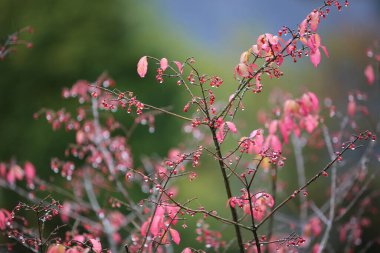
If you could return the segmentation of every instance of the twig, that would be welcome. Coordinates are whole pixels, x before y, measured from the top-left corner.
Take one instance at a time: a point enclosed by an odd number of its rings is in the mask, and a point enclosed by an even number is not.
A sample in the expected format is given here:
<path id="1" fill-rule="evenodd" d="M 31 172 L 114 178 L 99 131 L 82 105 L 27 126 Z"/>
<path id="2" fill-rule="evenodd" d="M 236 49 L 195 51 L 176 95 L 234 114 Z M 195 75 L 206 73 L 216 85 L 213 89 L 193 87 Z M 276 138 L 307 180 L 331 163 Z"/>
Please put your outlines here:
<path id="1" fill-rule="evenodd" d="M 213 124 L 210 128 L 213 137 L 214 145 L 216 149 L 216 153 L 218 158 L 219 166 L 222 174 L 225 187 L 228 199 L 232 199 L 232 194 L 229 180 L 227 175 L 226 170 L 224 163 L 221 159 L 223 158 L 223 156 L 221 152 L 220 146 L 216 136 L 216 131 Z M 237 238 L 237 242 L 240 250 L 240 253 L 244 253 L 244 249 L 242 237 L 241 233 L 240 228 L 238 225 L 234 225 Z M 238 222 L 238 216 L 235 208 L 230 205 L 230 209 L 232 216 L 233 221 L 236 223 Z"/>
<path id="2" fill-rule="evenodd" d="M 294 152 L 296 164 L 298 182 L 298 186 L 300 187 L 304 185 L 305 185 L 306 181 L 305 174 L 305 168 L 302 150 L 305 145 L 305 140 L 302 140 L 301 137 L 296 137 L 293 133 L 292 137 L 292 141 L 294 149 Z M 307 217 L 307 208 L 306 203 L 307 205 L 306 199 L 304 196 L 300 195 L 299 197 L 300 201 L 300 218 L 301 226 L 306 223 Z"/>
<path id="3" fill-rule="evenodd" d="M 278 210 L 292 199 L 298 195 L 303 189 L 307 188 L 307 187 L 330 169 L 346 151 L 350 149 L 350 145 L 356 143 L 356 142 L 359 138 L 359 136 L 356 136 L 353 141 L 352 141 L 341 151 L 339 155 L 338 155 L 313 177 L 307 181 L 305 185 L 295 190 L 294 193 L 289 196 L 284 200 L 266 216 L 257 226 L 258 227 L 262 226 L 271 216 L 275 214 Z M 364 132 L 359 135 L 363 137 L 365 133 L 366 135 L 366 132 Z"/>
<path id="4" fill-rule="evenodd" d="M 323 236 L 319 245 L 318 252 L 319 253 L 321 253 L 324 249 L 327 243 L 329 236 L 334 220 L 335 213 L 336 197 L 336 185 L 337 173 L 337 169 L 335 165 L 333 165 L 332 168 L 331 184 L 330 197 L 330 207 L 328 220 L 325 232 Z M 326 126 L 323 125 L 322 129 L 326 145 L 332 161 L 334 157 L 334 153 L 330 135 Z"/>
<path id="5" fill-rule="evenodd" d="M 117 249 L 116 244 L 113 238 L 113 229 L 112 225 L 109 220 L 105 217 L 105 214 L 103 214 L 95 194 L 91 180 L 89 177 L 90 173 L 91 175 L 90 168 L 86 168 L 86 170 L 84 174 L 83 173 L 84 183 L 84 187 L 88 197 L 93 210 L 96 214 L 100 221 L 102 222 L 103 228 L 107 238 L 111 252 L 117 252 Z"/>

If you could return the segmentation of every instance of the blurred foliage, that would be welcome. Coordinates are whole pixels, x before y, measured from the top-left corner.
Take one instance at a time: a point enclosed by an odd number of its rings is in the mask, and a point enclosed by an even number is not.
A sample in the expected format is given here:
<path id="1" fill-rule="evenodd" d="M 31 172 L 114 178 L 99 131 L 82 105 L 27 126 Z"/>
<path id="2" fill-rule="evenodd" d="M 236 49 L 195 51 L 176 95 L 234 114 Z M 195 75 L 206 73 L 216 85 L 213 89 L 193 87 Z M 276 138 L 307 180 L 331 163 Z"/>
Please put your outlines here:
<path id="1" fill-rule="evenodd" d="M 155 83 L 153 70 L 149 78 L 143 81 L 136 75 L 136 64 L 139 57 L 144 54 L 160 55 L 157 48 L 147 52 L 142 51 L 148 46 L 141 46 L 148 41 L 136 35 L 141 24 L 137 17 L 145 16 L 144 9 L 135 4 L 125 1 L 99 2 L 70 0 L 66 1 L 23 1 L 0 1 L 0 22 L 1 26 L 0 37 L 3 38 L 25 26 L 32 26 L 35 31 L 32 35 L 22 33 L 21 37 L 33 43 L 33 48 L 29 49 L 18 45 L 17 51 L 0 63 L 1 84 L 0 89 L 0 141 L 0 161 L 15 159 L 20 163 L 29 160 L 35 164 L 40 176 L 45 177 L 51 176 L 50 157 L 62 157 L 67 144 L 74 141 L 74 135 L 63 130 L 53 132 L 50 125 L 44 119 L 34 120 L 32 115 L 43 107 L 53 108 L 57 110 L 64 106 L 73 111 L 78 104 L 76 100 L 62 101 L 61 92 L 63 87 L 70 86 L 79 79 L 93 81 L 105 71 L 116 80 L 119 89 L 133 90 L 139 98 L 152 104 L 163 106 L 175 105 L 179 97 L 174 95 L 175 85 L 165 87 L 165 92 Z M 143 154 L 157 153 L 163 156 L 169 147 L 177 145 L 176 130 L 180 123 L 172 118 L 158 116 L 157 122 L 159 134 L 148 134 L 147 126 L 139 128 L 130 140 L 136 160 Z M 17 203 L 18 197 L 12 194 L 2 195 L 0 190 L 0 205 L 10 209 Z M 132 123 L 134 118 L 121 111 L 116 117 L 126 126 Z"/>
<path id="2" fill-rule="evenodd" d="M 0 160 L 6 160 L 13 156 L 21 161 L 28 159 L 32 160 L 40 167 L 46 167 L 48 157 L 60 154 L 69 138 L 65 133 L 52 133 L 44 120 L 33 121 L 32 114 L 44 106 L 59 109 L 63 104 L 60 98 L 60 90 L 65 86 L 71 86 L 78 78 L 93 81 L 105 70 L 117 81 L 119 88 L 134 90 L 137 95 L 153 104 L 161 104 L 164 100 L 167 106 L 175 103 L 176 97 L 172 95 L 174 88 L 166 87 L 165 93 L 161 92 L 159 97 L 155 95 L 162 90 L 157 86 L 149 84 L 149 92 L 144 92 L 147 88 L 146 84 L 156 82 L 151 79 L 144 81 L 138 80 L 135 69 L 137 60 L 143 52 L 135 47 L 142 42 L 134 36 L 138 27 L 130 17 L 137 7 L 125 1 L 115 1 L 111 4 L 104 2 L 93 2 L 68 0 L 70 1 L 17 1 L 0 1 L 0 11 L 1 35 L 4 36 L 28 25 L 32 26 L 35 30 L 34 34 L 24 36 L 33 43 L 33 49 L 27 49 L 21 46 L 17 48 L 18 52 L 1 63 L 0 71 L 1 81 L 0 91 L 1 115 L 0 138 L 2 142 L 0 149 Z M 134 144 L 152 153 L 151 146 L 145 138 L 146 129 L 137 136 Z M 169 133 L 173 124 L 172 119 L 166 119 L 162 123 L 167 126 L 165 133 Z M 77 104 L 71 101 L 65 104 L 73 109 Z M 163 144 L 162 150 L 168 147 L 172 138 Z M 149 141 L 158 141 L 157 137 L 151 135 Z M 122 121 L 127 124 L 126 118 L 131 118 L 123 116 Z M 150 51 L 150 54 L 160 55 L 159 53 Z"/>
<path id="3" fill-rule="evenodd" d="M 186 57 L 194 56 L 202 73 L 219 74 L 225 80 L 223 90 L 215 94 L 220 98 L 227 98 L 235 88 L 232 68 L 239 58 L 235 53 L 212 50 L 213 45 L 206 47 L 210 51 L 205 51 L 202 44 L 191 38 L 179 25 L 165 17 L 165 12 L 151 1 L 126 1 L 122 0 L 102 1 L 67 0 L 63 1 L 23 0 L 1 0 L 0 5 L 0 39 L 21 28 L 30 25 L 36 31 L 31 35 L 25 35 L 25 39 L 30 40 L 33 44 L 33 48 L 18 47 L 16 53 L 0 63 L 0 161 L 7 161 L 13 158 L 21 162 L 29 160 L 37 166 L 39 175 L 46 177 L 52 174 L 49 166 L 51 157 L 62 156 L 67 144 L 75 139 L 73 135 L 64 131 L 53 132 L 44 119 L 34 121 L 32 115 L 42 107 L 58 109 L 64 106 L 74 110 L 78 103 L 73 100 L 62 102 L 60 91 L 64 86 L 70 86 L 79 79 L 94 81 L 105 70 L 115 80 L 119 89 L 133 90 L 142 101 L 159 106 L 171 106 L 174 111 L 181 112 L 184 104 L 184 92 L 171 81 L 159 86 L 154 79 L 155 73 L 154 67 L 149 69 L 148 78 L 141 80 L 136 73 L 136 63 L 143 54 L 183 61 Z M 365 82 L 362 72 L 365 61 L 365 46 L 371 43 L 370 31 L 362 27 L 358 29 L 340 30 L 351 37 L 345 39 L 345 35 L 333 36 L 333 31 L 323 34 L 324 42 L 332 53 L 327 63 L 325 56 L 318 70 L 314 70 L 307 59 L 296 65 L 286 64 L 284 68 L 285 75 L 281 81 L 271 80 L 265 82 L 265 92 L 260 96 L 249 94 L 245 104 L 247 109 L 238 115 L 238 125 L 242 123 L 241 134 L 248 135 L 250 131 L 259 127 L 256 118 L 257 109 L 264 108 L 270 111 L 269 96 L 276 87 L 289 91 L 296 97 L 307 88 L 321 94 L 326 86 L 328 96 L 341 97 L 340 108 L 344 110 L 345 95 L 347 90 Z M 182 138 L 180 127 L 183 122 L 166 115 L 157 117 L 156 134 L 148 134 L 148 127 L 139 127 L 130 141 L 136 161 L 144 154 L 154 154 L 165 155 L 169 148 L 177 146 Z M 184 200 L 193 195 L 200 197 L 198 204 L 207 204 L 206 208 L 224 207 L 225 193 L 213 160 L 204 160 L 197 181 L 190 184 L 185 180 L 179 182 Z M 241 51 L 245 50 L 253 43 L 260 32 L 260 21 L 235 30 L 236 34 L 230 37 L 230 43 L 242 45 Z M 295 172 L 291 157 L 285 169 L 280 172 L 280 178 L 292 179 Z M 0 205 L 10 209 L 17 200 L 13 195 L 1 195 Z M 115 116 L 126 126 L 130 125 L 133 118 L 124 112 L 120 112 Z M 183 239 L 192 241 L 194 229 L 188 229 Z M 220 210 L 220 215 L 229 216 L 228 209 Z M 210 192 L 211 188 L 219 192 L 220 196 Z M 352 41 L 350 45 L 344 44 L 345 40 Z M 305 161 L 313 166 L 315 161 Z M 351 70 L 350 75 L 346 75 L 347 69 Z M 337 89 L 330 89 L 332 84 Z"/>

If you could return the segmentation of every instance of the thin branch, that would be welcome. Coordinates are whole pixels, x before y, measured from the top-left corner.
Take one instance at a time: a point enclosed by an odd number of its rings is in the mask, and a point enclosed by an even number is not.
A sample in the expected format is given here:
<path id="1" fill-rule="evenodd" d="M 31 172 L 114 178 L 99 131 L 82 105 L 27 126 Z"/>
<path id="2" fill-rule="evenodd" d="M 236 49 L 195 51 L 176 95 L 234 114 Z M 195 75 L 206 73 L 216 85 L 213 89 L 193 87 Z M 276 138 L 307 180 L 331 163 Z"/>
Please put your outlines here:
<path id="1" fill-rule="evenodd" d="M 321 253 L 324 249 L 326 245 L 329 238 L 330 231 L 331 231 L 334 220 L 335 213 L 336 197 L 336 187 L 337 173 L 337 169 L 335 165 L 333 165 L 332 168 L 331 184 L 330 197 L 330 207 L 328 221 L 325 232 L 324 233 L 318 248 L 318 253 Z M 322 129 L 326 145 L 331 158 L 332 160 L 334 156 L 334 153 L 331 139 L 327 127 L 323 125 Z"/>
<path id="2" fill-rule="evenodd" d="M 169 199 L 176 205 L 182 209 L 190 213 L 200 213 L 205 214 L 209 216 L 226 224 L 239 226 L 240 227 L 249 231 L 252 231 L 252 228 L 238 222 L 233 221 L 217 215 L 215 211 L 213 210 L 208 211 L 204 209 L 193 209 L 185 206 L 176 201 L 172 196 L 165 191 L 162 191 L 165 196 Z M 139 175 L 143 178 L 147 177 L 141 172 L 136 170 L 131 169 L 131 170 Z M 150 178 L 147 179 L 154 184 L 158 183 L 154 180 Z"/>
<path id="3" fill-rule="evenodd" d="M 349 205 L 345 207 L 344 212 L 340 214 L 340 215 L 335 218 L 334 222 L 337 221 L 341 220 L 355 205 L 356 203 L 357 205 L 358 200 L 362 197 L 364 193 L 368 188 L 371 182 L 376 178 L 375 174 L 376 173 L 372 174 L 365 184 L 362 186 L 361 187 L 360 191 L 356 194 L 355 198 L 351 201 Z"/>
<path id="4" fill-rule="evenodd" d="M 169 111 L 162 108 L 156 107 L 152 105 L 144 103 L 144 108 L 148 108 L 152 109 L 168 114 L 184 120 L 189 121 L 190 121 L 191 123 L 192 119 L 175 113 Z M 120 95 L 115 91 L 111 90 L 110 90 L 101 86 L 93 85 L 89 85 L 97 89 L 103 90 L 116 96 Z"/>
<path id="5" fill-rule="evenodd" d="M 315 205 L 314 201 L 310 201 L 310 205 L 309 205 L 310 207 L 313 211 L 319 218 L 323 223 L 327 225 L 329 221 L 328 220 L 327 218 L 322 211 L 323 210 L 321 210 Z"/>
<path id="6" fill-rule="evenodd" d="M 301 137 L 297 137 L 294 133 L 292 136 L 292 141 L 294 149 L 294 153 L 296 164 L 297 173 L 298 185 L 300 187 L 306 184 L 305 169 L 304 159 L 303 157 L 302 150 L 305 145 L 305 140 L 302 140 Z M 307 212 L 307 204 L 306 199 L 304 196 L 300 195 L 299 197 L 300 201 L 300 220 L 301 224 L 305 224 L 308 215 Z"/>
<path id="7" fill-rule="evenodd" d="M 272 196 L 274 200 L 274 204 L 276 202 L 277 196 L 277 167 L 276 165 L 272 165 L 271 168 L 271 172 L 272 192 Z M 274 216 L 272 216 L 269 221 L 268 235 L 268 239 L 272 238 L 274 220 Z"/>
<path id="8" fill-rule="evenodd" d="M 83 176 L 84 178 L 84 187 L 88 197 L 93 210 L 96 214 L 100 221 L 102 222 L 103 228 L 107 238 L 111 252 L 116 252 L 117 248 L 116 249 L 116 244 L 113 238 L 113 228 L 111 223 L 102 212 L 101 208 L 97 200 L 93 187 L 91 180 L 89 176 L 91 173 L 89 168 L 87 168 Z"/>
<path id="9" fill-rule="evenodd" d="M 356 143 L 357 140 L 358 142 L 359 136 L 356 136 L 353 141 L 352 141 L 341 151 L 340 155 L 338 155 L 313 177 L 307 181 L 305 185 L 295 190 L 294 193 L 289 196 L 284 200 L 266 216 L 257 226 L 258 227 L 262 226 L 265 222 L 281 208 L 300 193 L 303 189 L 307 188 L 309 185 L 315 181 L 330 169 L 347 150 L 350 150 L 350 145 Z M 361 136 L 365 136 L 363 135 L 367 132 L 364 132 L 359 135 Z"/>
<path id="10" fill-rule="evenodd" d="M 249 203 L 250 211 L 251 222 L 253 230 L 252 231 L 256 247 L 258 253 L 261 253 L 261 246 L 260 241 L 258 237 L 257 231 L 257 227 L 255 226 L 255 222 L 253 213 L 254 207 L 253 208 L 252 198 L 246 177 L 244 177 L 245 180 L 246 190 L 248 194 L 248 199 Z"/>
<path id="11" fill-rule="evenodd" d="M 49 203 L 38 197 L 30 198 L 30 192 L 29 192 L 22 188 L 16 185 L 11 185 L 7 183 L 4 179 L 0 178 L 0 186 L 4 188 L 12 190 L 14 192 L 20 196 L 34 203 L 40 203 L 42 200 L 44 204 L 49 204 Z M 86 224 L 88 224 L 92 226 L 96 226 L 99 224 L 89 218 L 73 212 L 69 211 L 67 215 L 73 219 L 77 219 Z"/>
<path id="12" fill-rule="evenodd" d="M 214 123 L 210 128 L 213 137 L 214 145 L 216 149 L 216 153 L 218 158 L 219 166 L 222 174 L 225 187 L 228 199 L 232 199 L 232 194 L 229 180 L 227 176 L 226 169 L 224 163 L 221 159 L 223 158 L 223 156 L 221 152 L 220 146 L 216 136 L 216 131 L 214 127 Z M 237 238 L 237 242 L 240 250 L 240 253 L 244 253 L 244 248 L 240 227 L 236 225 L 234 225 Z M 233 221 L 236 223 L 238 222 L 238 216 L 235 208 L 230 205 L 230 209 L 232 216 Z"/>

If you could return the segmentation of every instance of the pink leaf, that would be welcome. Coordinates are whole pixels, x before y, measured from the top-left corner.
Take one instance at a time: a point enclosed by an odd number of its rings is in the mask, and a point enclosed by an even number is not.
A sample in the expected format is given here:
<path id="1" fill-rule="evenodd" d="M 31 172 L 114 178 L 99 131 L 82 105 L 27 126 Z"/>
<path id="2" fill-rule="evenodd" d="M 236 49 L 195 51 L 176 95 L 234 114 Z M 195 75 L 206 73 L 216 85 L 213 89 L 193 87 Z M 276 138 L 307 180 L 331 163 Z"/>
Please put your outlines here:
<path id="1" fill-rule="evenodd" d="M 144 222 L 140 229 L 141 235 L 145 237 L 146 236 L 148 231 L 147 230 L 150 222 L 150 218 L 148 221 Z"/>
<path id="2" fill-rule="evenodd" d="M 176 65 L 181 75 L 183 72 L 183 67 L 182 63 L 181 63 L 178 61 L 174 61 L 174 62 Z"/>
<path id="3" fill-rule="evenodd" d="M 83 235 L 78 235 L 74 236 L 73 240 L 76 241 L 83 243 L 87 240 L 86 239 Z"/>
<path id="4" fill-rule="evenodd" d="M 248 61 L 249 57 L 249 53 L 246 51 L 242 53 L 240 57 L 240 63 L 246 64 Z"/>
<path id="5" fill-rule="evenodd" d="M 268 37 L 269 43 L 273 46 L 277 46 L 275 45 L 279 44 L 279 38 L 278 36 L 274 36 L 271 34 L 267 34 L 267 39 Z"/>
<path id="6" fill-rule="evenodd" d="M 261 53 L 258 47 L 259 46 L 255 44 L 255 45 L 252 46 L 252 50 L 254 54 L 261 56 Z"/>
<path id="7" fill-rule="evenodd" d="M 265 210 L 263 206 L 257 206 L 259 207 L 254 207 L 253 210 L 253 215 L 255 219 L 255 220 L 260 221 L 264 218 L 265 212 Z M 247 214 L 251 214 L 248 212 L 250 211 L 246 212 Z"/>
<path id="8" fill-rule="evenodd" d="M 317 50 L 321 45 L 321 39 L 319 35 L 318 34 L 314 34 L 312 35 L 311 35 L 307 42 L 307 44 L 311 50 L 312 52 Z"/>
<path id="9" fill-rule="evenodd" d="M 177 163 L 178 162 L 180 162 L 181 158 L 181 153 L 179 149 L 173 148 L 169 150 L 168 155 L 168 159 Z"/>
<path id="10" fill-rule="evenodd" d="M 292 128 L 287 125 L 289 121 L 287 120 L 282 120 L 284 121 L 280 121 L 279 126 L 282 137 L 285 144 L 288 144 L 289 140 L 289 136 L 291 131 L 289 130 Z M 289 118 L 288 116 L 287 118 Z"/>
<path id="11" fill-rule="evenodd" d="M 319 101 L 317 96 L 312 92 L 308 92 L 303 94 L 301 100 L 302 108 L 304 113 L 317 112 L 319 111 Z"/>
<path id="12" fill-rule="evenodd" d="M 319 13 L 318 11 L 315 11 L 311 12 L 309 16 L 310 18 L 310 27 L 313 32 L 316 32 L 320 20 Z"/>
<path id="13" fill-rule="evenodd" d="M 369 64 L 365 69 L 364 73 L 367 79 L 368 84 L 371 85 L 374 83 L 375 79 L 375 74 L 373 66 Z"/>
<path id="14" fill-rule="evenodd" d="M 158 206 L 151 225 L 150 231 L 154 236 L 158 235 L 161 227 L 162 224 L 163 226 L 163 219 L 165 210 L 162 206 Z"/>
<path id="15" fill-rule="evenodd" d="M 24 169 L 26 181 L 29 186 L 33 185 L 33 181 L 34 181 L 36 175 L 36 171 L 34 165 L 30 162 L 27 161 L 24 166 Z"/>
<path id="16" fill-rule="evenodd" d="M 92 248 L 95 253 L 101 253 L 102 249 L 101 243 L 98 241 L 94 239 L 90 239 L 91 245 L 92 243 Z"/>
<path id="17" fill-rule="evenodd" d="M 237 133 L 237 129 L 234 123 L 229 121 L 226 122 L 226 123 L 229 129 L 232 133 Z"/>
<path id="18" fill-rule="evenodd" d="M 329 59 L 329 54 L 326 47 L 322 45 L 321 46 L 321 47 L 323 50 L 327 58 L 328 57 Z"/>
<path id="19" fill-rule="evenodd" d="M 71 203 L 66 201 L 63 204 L 63 205 L 60 211 L 61 220 L 65 223 L 68 223 L 69 221 L 69 214 L 72 212 L 71 207 Z"/>
<path id="20" fill-rule="evenodd" d="M 236 197 L 232 197 L 228 200 L 227 205 L 229 205 L 233 208 L 235 208 L 236 204 Z"/>
<path id="21" fill-rule="evenodd" d="M 249 138 L 254 138 L 259 135 L 261 134 L 261 129 L 255 129 L 257 130 L 253 130 L 250 134 Z"/>
<path id="22" fill-rule="evenodd" d="M 187 247 L 188 248 L 186 248 L 180 253 L 192 253 L 191 249 Z"/>
<path id="23" fill-rule="evenodd" d="M 299 26 L 299 30 L 300 36 L 303 36 L 305 33 L 307 26 L 307 19 L 304 19 Z"/>
<path id="24" fill-rule="evenodd" d="M 354 100 L 350 101 L 349 100 L 347 107 L 347 114 L 351 117 L 353 117 L 355 115 L 356 111 L 356 104 Z"/>
<path id="25" fill-rule="evenodd" d="M 278 135 L 270 134 L 265 141 L 265 146 L 272 149 L 274 151 L 278 152 L 282 150 L 282 145 L 279 138 L 276 136 Z"/>
<path id="26" fill-rule="evenodd" d="M 140 77 L 143 78 L 144 78 L 147 72 L 148 63 L 147 58 L 147 56 L 143 56 L 139 61 L 137 65 L 137 71 Z"/>
<path id="27" fill-rule="evenodd" d="M 166 58 L 162 58 L 160 61 L 160 68 L 164 71 L 167 69 L 168 65 L 168 60 Z"/>
<path id="28" fill-rule="evenodd" d="M 253 215 L 255 219 L 259 221 L 263 219 L 266 212 L 267 212 L 269 206 L 269 208 L 272 208 L 274 205 L 274 201 L 273 197 L 269 194 L 268 193 L 260 192 L 255 195 L 253 199 L 254 200 Z"/>
<path id="29" fill-rule="evenodd" d="M 262 151 L 264 142 L 263 130 L 262 129 L 259 129 L 255 130 L 250 134 L 250 138 L 254 141 L 255 144 L 253 148 L 255 152 L 255 153 L 259 154 Z"/>
<path id="30" fill-rule="evenodd" d="M 319 49 L 316 50 L 310 54 L 310 59 L 315 68 L 317 68 L 317 67 L 319 64 L 321 60 L 321 54 Z"/>
<path id="31" fill-rule="evenodd" d="M 11 216 L 10 212 L 5 209 L 0 209 L 0 230 L 4 231 L 6 229 L 7 225 L 7 223 L 9 219 Z"/>
<path id="32" fill-rule="evenodd" d="M 177 221 L 177 219 L 175 219 L 180 209 L 179 207 L 175 206 L 167 206 L 166 208 L 166 212 L 169 217 L 174 221 L 172 223 L 174 226 Z M 176 189 L 172 189 L 171 192 L 171 194 L 174 194 L 175 191 L 176 193 Z"/>
<path id="33" fill-rule="evenodd" d="M 273 150 L 277 152 L 281 151 L 282 149 L 282 145 L 277 135 L 269 135 L 268 137 L 269 139 L 269 136 L 271 136 L 270 141 L 270 145 L 272 149 Z"/>
<path id="34" fill-rule="evenodd" d="M 346 241 L 347 233 L 347 226 L 343 226 L 340 230 L 339 236 L 340 242 L 342 242 Z"/>
<path id="35" fill-rule="evenodd" d="M 275 133 L 277 130 L 278 124 L 278 120 L 273 120 L 269 125 L 269 126 L 268 130 L 269 134 L 275 134 Z"/>
<path id="36" fill-rule="evenodd" d="M 315 113 L 316 112 L 319 110 L 319 102 L 318 98 L 315 93 L 311 92 L 307 92 L 306 94 L 308 95 L 310 100 L 312 104 L 312 107 Z"/>
<path id="37" fill-rule="evenodd" d="M 318 253 L 320 248 L 320 247 L 319 243 L 316 243 L 313 248 L 313 249 L 312 253 Z"/>
<path id="38" fill-rule="evenodd" d="M 89 82 L 85 80 L 78 80 L 72 87 L 70 93 L 71 91 L 71 96 L 75 97 L 76 96 L 82 97 L 85 98 L 87 97 L 89 88 L 90 86 Z"/>
<path id="39" fill-rule="evenodd" d="M 306 130 L 308 133 L 312 133 L 317 126 L 318 126 L 318 122 L 317 117 L 313 116 L 309 114 L 309 115 L 306 116 L 305 121 L 305 126 Z"/>
<path id="40" fill-rule="evenodd" d="M 8 183 L 13 184 L 17 181 L 15 180 L 22 180 L 22 179 L 24 176 L 24 172 L 21 168 L 21 167 L 15 164 L 11 166 L 9 171 L 7 175 L 7 179 Z"/>
<path id="41" fill-rule="evenodd" d="M 6 175 L 6 167 L 5 163 L 0 163 L 0 177 L 3 177 L 3 179 Z"/>
<path id="42" fill-rule="evenodd" d="M 217 139 L 219 143 L 222 143 L 224 139 L 224 132 L 223 127 L 221 127 L 217 130 L 216 135 Z"/>
<path id="43" fill-rule="evenodd" d="M 285 101 L 283 106 L 284 108 L 284 112 L 285 116 L 289 116 L 291 114 L 297 113 L 299 109 L 299 102 L 298 104 L 295 100 L 289 99 Z"/>
<path id="44" fill-rule="evenodd" d="M 249 76 L 250 75 L 249 68 L 246 64 L 242 63 L 240 63 L 236 66 L 235 70 L 235 74 L 236 73 L 241 77 L 245 78 Z"/>
<path id="45" fill-rule="evenodd" d="M 85 139 L 85 132 L 81 130 L 78 130 L 76 134 L 76 143 L 80 145 L 84 143 Z"/>
<path id="46" fill-rule="evenodd" d="M 177 230 L 169 228 L 169 231 L 173 241 L 178 245 L 180 242 L 180 236 Z"/>
<path id="47" fill-rule="evenodd" d="M 322 230 L 321 221 L 318 217 L 314 217 L 312 218 L 311 218 L 309 222 L 311 226 L 311 230 L 314 236 L 317 237 L 321 234 Z"/>

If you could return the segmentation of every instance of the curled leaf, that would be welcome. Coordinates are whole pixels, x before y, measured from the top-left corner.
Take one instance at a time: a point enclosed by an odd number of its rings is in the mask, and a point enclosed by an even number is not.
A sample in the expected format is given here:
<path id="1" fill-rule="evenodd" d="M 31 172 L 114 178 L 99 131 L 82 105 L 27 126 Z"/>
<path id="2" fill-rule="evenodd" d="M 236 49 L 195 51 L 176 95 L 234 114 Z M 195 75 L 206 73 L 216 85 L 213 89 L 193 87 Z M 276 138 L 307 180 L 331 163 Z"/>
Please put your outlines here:
<path id="1" fill-rule="evenodd" d="M 237 133 L 237 129 L 234 123 L 229 121 L 226 122 L 227 126 L 232 133 Z"/>
<path id="2" fill-rule="evenodd" d="M 174 62 L 176 65 L 181 75 L 183 72 L 183 67 L 182 63 L 178 61 L 174 61 Z"/>

